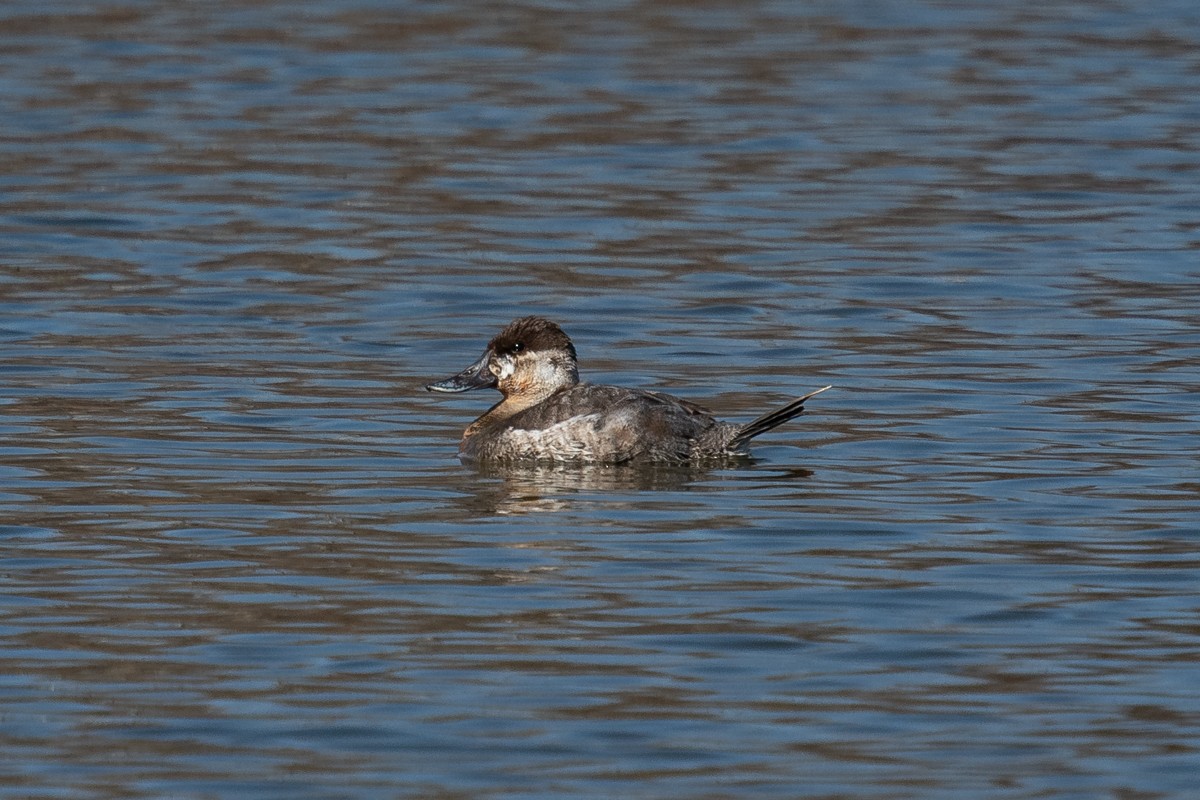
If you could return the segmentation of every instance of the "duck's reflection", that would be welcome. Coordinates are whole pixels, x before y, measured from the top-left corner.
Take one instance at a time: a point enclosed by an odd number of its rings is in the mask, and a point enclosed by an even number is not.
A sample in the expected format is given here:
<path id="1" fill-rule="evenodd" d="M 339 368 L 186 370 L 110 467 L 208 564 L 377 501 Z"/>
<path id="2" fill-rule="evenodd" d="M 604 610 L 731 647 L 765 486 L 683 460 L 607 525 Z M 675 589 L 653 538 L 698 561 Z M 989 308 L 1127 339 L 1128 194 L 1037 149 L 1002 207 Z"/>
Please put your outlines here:
<path id="1" fill-rule="evenodd" d="M 760 481 L 766 476 L 762 471 L 750 469 L 754 462 L 748 457 L 719 463 L 679 465 L 638 465 L 630 464 L 610 465 L 570 464 L 474 465 L 470 467 L 482 478 L 470 499 L 472 511 L 495 514 L 522 514 L 562 510 L 577 504 L 585 495 L 607 495 L 605 502 L 636 504 L 635 498 L 620 499 L 619 495 L 649 492 L 691 492 L 711 489 L 714 481 L 737 480 L 749 471 Z M 795 479 L 812 474 L 807 470 L 789 469 L 788 478 Z"/>

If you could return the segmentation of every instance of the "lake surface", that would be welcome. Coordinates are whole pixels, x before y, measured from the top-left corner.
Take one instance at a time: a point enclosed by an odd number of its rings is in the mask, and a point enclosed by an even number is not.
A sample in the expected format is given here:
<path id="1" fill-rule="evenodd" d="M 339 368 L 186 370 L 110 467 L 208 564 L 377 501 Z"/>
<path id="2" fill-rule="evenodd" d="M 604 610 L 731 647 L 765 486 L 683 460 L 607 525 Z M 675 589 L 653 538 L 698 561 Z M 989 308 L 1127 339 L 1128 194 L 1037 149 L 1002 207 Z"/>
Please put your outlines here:
<path id="1" fill-rule="evenodd" d="M 1153 800 L 1195 797 L 1200 743 L 1200 6 L 1187 2 L 867 3 L 41 2 L 9 0 L 0 22 L 0 798 L 756 798 Z M 530 312 L 558 319 L 576 342 L 585 378 L 670 391 L 741 421 L 827 383 L 804 417 L 759 440 L 754 461 L 712 471 L 601 469 L 475 470 L 456 461 L 457 437 L 494 395 L 431 396 L 420 387 L 469 365 L 503 323 Z"/>

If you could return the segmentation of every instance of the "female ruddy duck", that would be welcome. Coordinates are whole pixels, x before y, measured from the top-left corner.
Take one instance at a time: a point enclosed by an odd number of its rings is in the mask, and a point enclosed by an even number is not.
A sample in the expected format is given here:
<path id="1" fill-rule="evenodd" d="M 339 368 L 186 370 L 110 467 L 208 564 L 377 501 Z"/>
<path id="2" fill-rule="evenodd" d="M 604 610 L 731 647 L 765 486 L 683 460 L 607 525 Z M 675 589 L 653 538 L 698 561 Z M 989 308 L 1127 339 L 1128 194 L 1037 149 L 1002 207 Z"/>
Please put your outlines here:
<path id="1" fill-rule="evenodd" d="M 801 414 L 806 400 L 832 387 L 825 386 L 741 426 L 717 421 L 706 408 L 663 393 L 578 382 L 576 351 L 570 339 L 554 322 L 535 315 L 514 320 L 490 342 L 481 359 L 461 373 L 425 387 L 431 391 L 452 393 L 484 388 L 497 388 L 504 398 L 467 427 L 459 446 L 459 456 L 468 461 L 564 461 L 610 464 L 630 462 L 684 463 L 748 455 L 746 447 L 751 439 Z"/>

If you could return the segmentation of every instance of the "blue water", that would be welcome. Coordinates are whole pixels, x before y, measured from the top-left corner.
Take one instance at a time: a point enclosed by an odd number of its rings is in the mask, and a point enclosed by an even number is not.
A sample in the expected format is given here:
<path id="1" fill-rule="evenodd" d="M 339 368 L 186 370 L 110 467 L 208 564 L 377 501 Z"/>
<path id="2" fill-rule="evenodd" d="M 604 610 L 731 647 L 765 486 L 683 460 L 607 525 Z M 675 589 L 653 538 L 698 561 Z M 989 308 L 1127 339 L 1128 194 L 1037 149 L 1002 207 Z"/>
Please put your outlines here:
<path id="1" fill-rule="evenodd" d="M 1199 484 L 1200 290 L 1200 13 L 1190 4 L 673 4 L 103 3 L 13 1 L 0 16 L 0 798 L 756 797 L 1190 799 L 1200 765 Z M 587 379 L 671 391 L 739 421 L 828 383 L 805 416 L 758 442 L 755 462 L 720 470 L 472 469 L 455 460 L 458 435 L 495 397 L 427 395 L 421 386 L 465 367 L 507 320 L 531 312 L 555 317 L 575 340 Z"/>

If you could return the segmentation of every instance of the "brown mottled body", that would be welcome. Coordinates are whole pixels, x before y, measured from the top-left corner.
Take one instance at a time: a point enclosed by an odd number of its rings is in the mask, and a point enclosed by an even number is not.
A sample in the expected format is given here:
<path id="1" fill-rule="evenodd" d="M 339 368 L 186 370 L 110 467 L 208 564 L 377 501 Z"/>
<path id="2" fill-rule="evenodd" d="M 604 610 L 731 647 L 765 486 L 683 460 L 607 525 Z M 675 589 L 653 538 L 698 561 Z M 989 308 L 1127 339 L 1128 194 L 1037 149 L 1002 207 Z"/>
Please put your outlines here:
<path id="1" fill-rule="evenodd" d="M 543 459 L 617 463 L 639 460 L 685 462 L 703 456 L 693 452 L 695 443 L 715 434 L 717 439 L 727 428 L 731 436 L 736 427 L 718 422 L 702 408 L 667 395 L 612 386 L 600 386 L 583 383 L 563 389 L 535 405 L 506 417 L 501 412 L 503 402 L 469 427 L 460 444 L 460 455 L 471 460 Z"/>

